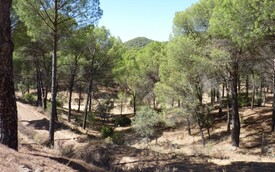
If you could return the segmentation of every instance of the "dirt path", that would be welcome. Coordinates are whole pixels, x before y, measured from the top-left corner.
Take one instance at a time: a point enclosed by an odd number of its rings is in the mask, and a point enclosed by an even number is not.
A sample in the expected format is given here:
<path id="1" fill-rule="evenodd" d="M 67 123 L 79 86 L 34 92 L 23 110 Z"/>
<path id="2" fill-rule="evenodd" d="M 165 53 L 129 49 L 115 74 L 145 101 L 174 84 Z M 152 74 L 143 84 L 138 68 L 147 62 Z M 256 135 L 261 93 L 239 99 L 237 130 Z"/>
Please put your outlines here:
<path id="1" fill-rule="evenodd" d="M 27 104 L 24 104 L 20 102 L 17 102 L 18 115 L 19 127 L 20 125 L 33 130 L 34 132 L 39 133 L 41 137 L 48 138 L 49 121 L 48 117 L 41 113 L 34 107 Z M 55 141 L 62 140 L 70 141 L 71 144 L 77 144 L 76 138 L 83 136 L 72 131 L 67 127 L 63 125 L 57 125 L 57 128 L 55 134 Z"/>

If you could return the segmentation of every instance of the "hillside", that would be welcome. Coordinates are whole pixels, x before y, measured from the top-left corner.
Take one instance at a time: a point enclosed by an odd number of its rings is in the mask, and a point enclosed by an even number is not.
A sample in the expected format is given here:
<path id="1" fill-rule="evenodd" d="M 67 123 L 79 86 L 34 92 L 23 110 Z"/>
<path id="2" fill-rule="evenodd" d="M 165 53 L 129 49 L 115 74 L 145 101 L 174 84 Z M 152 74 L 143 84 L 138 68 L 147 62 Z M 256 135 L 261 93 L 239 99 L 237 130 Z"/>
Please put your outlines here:
<path id="1" fill-rule="evenodd" d="M 226 133 L 226 114 L 218 115 L 217 110 L 212 113 L 214 117 L 214 125 L 210 131 L 211 137 L 206 136 L 207 142 L 206 146 L 202 146 L 198 128 L 193 125 L 192 132 L 192 136 L 188 135 L 185 125 L 181 125 L 176 128 L 168 128 L 159 132 L 156 139 L 148 140 L 142 138 L 131 130 L 125 130 L 124 134 L 125 144 L 121 145 L 116 145 L 93 136 L 97 132 L 90 128 L 86 134 L 92 134 L 88 135 L 73 132 L 67 125 L 59 124 L 56 133 L 56 145 L 55 149 L 46 148 L 42 143 L 47 133 L 48 125 L 47 115 L 43 114 L 36 108 L 26 104 L 18 103 L 19 118 L 20 142 L 19 153 L 0 146 L 1 156 L 0 168 L 8 171 L 12 171 L 21 168 L 28 170 L 52 171 L 54 166 L 54 171 L 104 171 L 103 169 L 110 171 L 115 171 L 119 170 L 126 171 L 132 170 L 137 171 L 164 171 L 218 171 L 269 171 L 273 171 L 275 150 L 274 149 L 275 138 L 273 133 L 269 132 L 271 117 L 271 105 L 269 101 L 264 107 L 256 107 L 253 111 L 248 107 L 240 108 L 241 118 L 241 144 L 239 148 L 232 148 L 231 145 L 230 133 Z M 117 130 L 124 130 L 120 126 Z M 94 165 L 101 167 L 101 168 L 95 167 Z"/>
<path id="2" fill-rule="evenodd" d="M 24 150 L 28 148 L 24 145 L 20 147 L 19 153 L 2 145 L 0 145 L 0 166 L 1 172 L 14 172 L 18 171 L 23 172 L 38 171 L 42 172 L 43 171 L 55 171 L 66 172 L 70 172 L 77 171 L 72 168 L 64 164 L 66 164 L 66 159 L 61 159 L 63 158 L 48 156 L 50 155 L 44 156 L 36 154 L 34 151 L 26 151 Z M 70 161 L 68 160 L 67 160 L 68 163 Z"/>
<path id="3" fill-rule="evenodd" d="M 146 46 L 148 44 L 154 40 L 149 39 L 145 37 L 139 37 L 126 41 L 124 44 L 127 46 L 125 47 L 132 48 L 142 48 Z"/>

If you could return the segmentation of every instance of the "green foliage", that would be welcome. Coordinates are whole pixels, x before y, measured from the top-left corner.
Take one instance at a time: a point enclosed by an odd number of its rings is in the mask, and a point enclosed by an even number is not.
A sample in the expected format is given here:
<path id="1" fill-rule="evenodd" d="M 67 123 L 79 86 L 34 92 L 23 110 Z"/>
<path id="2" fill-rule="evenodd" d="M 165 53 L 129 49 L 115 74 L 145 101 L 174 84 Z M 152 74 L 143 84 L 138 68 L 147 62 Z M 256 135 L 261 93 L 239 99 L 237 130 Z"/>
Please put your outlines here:
<path id="1" fill-rule="evenodd" d="M 101 137 L 105 139 L 105 138 L 110 137 L 112 137 L 114 133 L 114 132 L 113 128 L 109 126 L 106 126 L 102 128 L 101 131 Z"/>
<path id="2" fill-rule="evenodd" d="M 238 103 L 239 107 L 241 107 L 250 106 L 251 104 L 250 100 L 252 99 L 248 96 L 247 98 L 246 93 L 239 93 L 238 96 Z"/>
<path id="3" fill-rule="evenodd" d="M 199 119 L 202 125 L 202 127 L 209 129 L 210 128 L 213 126 L 214 120 L 212 114 L 210 113 L 212 109 L 211 106 L 210 106 L 204 105 L 206 106 L 201 106 L 198 108 L 199 114 Z"/>
<path id="4" fill-rule="evenodd" d="M 142 106 L 138 112 L 137 113 L 132 123 L 134 130 L 142 136 L 145 137 L 149 137 L 154 135 L 155 133 L 155 129 L 159 124 L 162 119 L 161 120 L 161 115 L 149 107 L 147 106 Z"/>
<path id="5" fill-rule="evenodd" d="M 24 84 L 21 82 L 17 84 L 17 87 L 21 92 L 24 97 L 24 94 L 28 91 L 28 87 Z"/>
<path id="6" fill-rule="evenodd" d="M 56 99 L 56 106 L 59 107 L 63 107 L 63 101 L 60 99 Z"/>
<path id="7" fill-rule="evenodd" d="M 132 39 L 124 43 L 126 47 L 131 48 L 142 48 L 146 46 L 148 44 L 154 40 L 147 39 L 149 38 L 142 37 L 138 37 L 133 39 Z"/>
<path id="8" fill-rule="evenodd" d="M 123 127 L 131 125 L 131 119 L 129 117 L 123 116 L 124 117 L 119 117 L 114 120 L 114 124 L 116 127 L 119 126 Z"/>
<path id="9" fill-rule="evenodd" d="M 125 142 L 124 137 L 124 136 L 121 132 L 115 131 L 112 136 L 112 140 L 114 144 L 121 145 Z"/>
<path id="10" fill-rule="evenodd" d="M 35 99 L 34 95 L 30 93 L 25 93 L 27 94 L 24 94 L 22 98 L 23 98 L 23 100 L 31 104 L 35 103 Z"/>

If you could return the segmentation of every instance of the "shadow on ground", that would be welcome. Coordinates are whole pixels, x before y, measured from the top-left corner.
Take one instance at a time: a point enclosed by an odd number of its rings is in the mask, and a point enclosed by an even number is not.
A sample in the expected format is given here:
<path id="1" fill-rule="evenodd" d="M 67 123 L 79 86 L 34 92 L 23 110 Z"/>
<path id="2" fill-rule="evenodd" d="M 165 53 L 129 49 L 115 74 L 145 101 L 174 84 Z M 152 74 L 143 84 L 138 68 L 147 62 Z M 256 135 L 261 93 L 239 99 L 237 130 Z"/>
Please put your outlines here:
<path id="1" fill-rule="evenodd" d="M 49 128 L 49 120 L 45 118 L 38 120 L 36 120 L 28 121 L 28 125 L 26 126 L 32 126 L 37 130 L 47 130 L 48 132 Z M 62 123 L 58 122 L 56 122 L 55 125 L 55 129 L 58 130 L 63 130 L 70 129 L 70 128 Z"/>

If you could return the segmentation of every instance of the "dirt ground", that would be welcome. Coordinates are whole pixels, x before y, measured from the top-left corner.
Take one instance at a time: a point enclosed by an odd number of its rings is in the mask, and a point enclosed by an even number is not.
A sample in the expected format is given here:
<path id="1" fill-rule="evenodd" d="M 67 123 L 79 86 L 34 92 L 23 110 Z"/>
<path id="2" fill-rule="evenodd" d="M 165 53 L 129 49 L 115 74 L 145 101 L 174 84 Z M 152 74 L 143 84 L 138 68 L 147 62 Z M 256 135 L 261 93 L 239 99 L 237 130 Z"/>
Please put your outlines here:
<path id="1" fill-rule="evenodd" d="M 19 153 L 6 149 L 0 152 L 2 158 L 0 162 L 1 171 L 19 171 L 23 168 L 33 171 L 37 170 L 44 171 L 129 171 L 221 171 L 247 171 L 251 172 L 262 171 L 274 171 L 275 163 L 275 142 L 274 133 L 270 133 L 271 115 L 271 104 L 266 103 L 265 107 L 255 107 L 253 111 L 248 107 L 240 109 L 241 123 L 241 140 L 239 148 L 232 148 L 230 141 L 230 134 L 226 132 L 226 114 L 225 112 L 220 116 L 215 115 L 215 123 L 211 130 L 211 137 L 207 138 L 207 131 L 204 132 L 207 140 L 206 146 L 202 146 L 199 134 L 197 129 L 192 129 L 192 135 L 189 136 L 184 125 L 176 129 L 171 128 L 160 133 L 157 140 L 148 140 L 141 138 L 131 130 L 125 134 L 126 144 L 120 146 L 104 143 L 97 138 L 99 133 L 91 129 L 84 131 L 77 132 L 73 131 L 71 126 L 60 123 L 57 128 L 55 136 L 55 149 L 50 149 L 37 142 L 41 142 L 48 137 L 48 117 L 37 108 L 29 105 L 18 102 L 19 132 L 20 141 Z M 72 145 L 79 152 L 79 156 L 68 158 L 61 156 L 60 150 L 68 145 Z M 91 159 L 89 161 L 77 160 L 83 158 L 84 155 Z M 94 135 L 94 137 L 87 137 L 84 132 Z M 8 165 L 11 161 L 15 166 Z M 94 165 L 100 166 L 101 168 L 95 167 Z"/>

